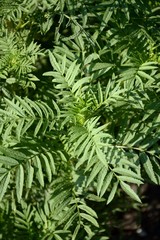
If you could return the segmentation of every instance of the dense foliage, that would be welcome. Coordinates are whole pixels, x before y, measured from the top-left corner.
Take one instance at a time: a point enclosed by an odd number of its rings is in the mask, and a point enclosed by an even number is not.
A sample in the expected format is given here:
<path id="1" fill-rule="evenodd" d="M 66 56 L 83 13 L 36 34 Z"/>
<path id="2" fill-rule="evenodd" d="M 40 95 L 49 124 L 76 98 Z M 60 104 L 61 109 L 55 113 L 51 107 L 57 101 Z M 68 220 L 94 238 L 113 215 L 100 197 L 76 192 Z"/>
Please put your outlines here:
<path id="1" fill-rule="evenodd" d="M 140 185 L 146 182 L 160 184 L 160 76 L 159 66 L 160 62 L 160 2 L 153 0 L 48 0 L 0 0 L 1 31 L 0 40 L 0 215 L 1 239 L 8 239 L 78 240 L 87 239 L 104 240 L 110 238 L 110 225 L 113 213 L 118 209 L 124 209 L 130 206 L 138 206 L 141 201 L 138 193 Z"/>

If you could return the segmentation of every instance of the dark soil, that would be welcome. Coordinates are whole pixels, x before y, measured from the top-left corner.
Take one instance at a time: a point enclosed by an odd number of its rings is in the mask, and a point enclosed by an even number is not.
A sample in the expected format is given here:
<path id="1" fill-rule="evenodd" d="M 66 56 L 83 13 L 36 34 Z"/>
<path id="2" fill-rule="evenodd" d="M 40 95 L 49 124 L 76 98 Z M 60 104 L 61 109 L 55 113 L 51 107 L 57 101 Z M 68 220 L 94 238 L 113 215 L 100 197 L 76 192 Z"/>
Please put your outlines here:
<path id="1" fill-rule="evenodd" d="M 121 219 L 119 228 L 113 229 L 112 239 L 110 240 L 160 240 L 160 186 L 150 185 L 145 185 L 143 190 L 143 194 L 144 198 L 143 197 L 144 208 L 143 206 L 140 212 L 135 210 L 130 211 L 124 214 Z"/>

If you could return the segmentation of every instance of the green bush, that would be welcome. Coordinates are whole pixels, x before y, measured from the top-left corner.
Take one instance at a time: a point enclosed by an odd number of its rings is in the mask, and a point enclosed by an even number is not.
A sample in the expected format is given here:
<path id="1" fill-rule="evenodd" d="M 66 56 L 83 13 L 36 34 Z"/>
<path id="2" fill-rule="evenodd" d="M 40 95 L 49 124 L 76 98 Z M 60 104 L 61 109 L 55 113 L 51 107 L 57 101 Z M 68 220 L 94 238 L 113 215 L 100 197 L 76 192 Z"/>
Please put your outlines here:
<path id="1" fill-rule="evenodd" d="M 126 0 L 30 0 L 4 0 L 0 4 L 1 31 L 0 42 L 0 228 L 1 239 L 7 239 L 79 240 L 86 239 L 104 240 L 111 238 L 111 227 L 112 217 L 116 211 L 122 211 L 130 207 L 138 207 L 141 202 L 139 194 L 140 185 L 148 182 L 160 185 L 160 89 L 160 72 L 159 68 L 160 58 L 160 17 L 160 1 Z"/>

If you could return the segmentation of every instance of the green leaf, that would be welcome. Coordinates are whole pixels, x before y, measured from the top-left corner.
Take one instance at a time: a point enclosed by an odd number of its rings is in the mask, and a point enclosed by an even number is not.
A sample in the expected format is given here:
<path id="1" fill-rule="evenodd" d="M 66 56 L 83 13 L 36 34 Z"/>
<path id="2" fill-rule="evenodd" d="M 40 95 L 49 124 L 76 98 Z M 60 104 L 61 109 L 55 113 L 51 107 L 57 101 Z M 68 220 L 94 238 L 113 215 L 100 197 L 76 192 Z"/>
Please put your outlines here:
<path id="1" fill-rule="evenodd" d="M 75 152 L 76 150 L 79 146 L 80 145 L 82 145 L 85 139 L 88 139 L 89 142 L 89 138 L 86 137 L 88 136 L 87 133 L 82 134 L 84 135 L 79 134 L 79 139 L 75 142 L 75 147 L 74 145 Z M 74 140 L 71 135 L 72 141 Z M 76 138 L 78 135 L 78 134 L 75 136 Z M 85 146 L 84 145 L 84 147 L 85 147 Z"/>
<path id="2" fill-rule="evenodd" d="M 89 77 L 85 77 L 77 81 L 76 82 L 73 86 L 72 89 L 73 93 L 74 93 L 79 89 L 81 88 L 82 91 L 82 85 L 88 83 L 89 83 Z"/>
<path id="3" fill-rule="evenodd" d="M 6 81 L 8 84 L 12 84 L 16 82 L 16 79 L 14 78 L 7 78 Z"/>
<path id="4" fill-rule="evenodd" d="M 48 159 L 45 154 L 42 153 L 41 155 L 44 161 L 45 165 L 46 173 L 47 173 L 48 181 L 51 182 L 52 178 L 52 174 L 50 165 Z"/>
<path id="5" fill-rule="evenodd" d="M 139 157 L 140 157 L 140 161 L 142 164 L 142 165 L 144 168 L 148 176 L 151 180 L 152 181 L 156 184 L 158 184 L 155 174 L 151 161 L 147 155 L 148 154 L 142 153 L 141 153 Z"/>
<path id="6" fill-rule="evenodd" d="M 88 206 L 83 204 L 84 205 L 79 205 L 78 207 L 82 210 L 86 212 L 88 214 L 96 218 L 97 218 L 97 214 L 96 213 L 92 208 Z"/>
<path id="7" fill-rule="evenodd" d="M 37 179 L 42 187 L 44 187 L 44 175 L 42 171 L 42 167 L 41 162 L 38 156 L 35 156 L 34 163 L 34 164 L 37 169 L 36 168 L 36 173 Z"/>
<path id="8" fill-rule="evenodd" d="M 40 102 L 36 101 L 38 102 L 35 102 L 29 99 L 30 98 L 25 98 L 26 102 L 27 100 L 27 105 L 29 105 L 37 112 L 39 117 L 42 118 L 43 118 L 42 109 L 41 111 L 41 106 L 42 106 Z M 35 118 L 35 115 L 31 116 L 34 118 Z"/>
<path id="9" fill-rule="evenodd" d="M 90 63 L 94 60 L 99 58 L 99 54 L 95 53 L 93 53 L 89 55 L 85 58 L 84 63 L 86 65 Z"/>
<path id="10" fill-rule="evenodd" d="M 54 233 L 54 239 L 57 240 L 63 240 L 58 234 Z"/>
<path id="11" fill-rule="evenodd" d="M 66 67 L 66 54 L 63 56 L 61 68 L 62 72 L 62 75 L 64 75 Z"/>
<path id="12" fill-rule="evenodd" d="M 100 163 L 103 163 L 106 168 L 108 168 L 108 164 L 106 160 L 105 155 L 100 148 L 96 147 L 96 151 L 98 159 L 102 162 Z"/>
<path id="13" fill-rule="evenodd" d="M 71 240 L 76 240 L 77 239 L 77 235 L 79 231 L 81 226 L 78 224 L 75 229 L 73 233 L 72 238 Z"/>
<path id="14" fill-rule="evenodd" d="M 69 192 L 68 188 L 63 191 L 62 191 L 60 187 L 58 185 L 58 187 L 59 187 L 57 192 L 56 190 L 56 196 L 54 196 L 53 202 L 53 206 L 56 207 L 55 212 L 54 210 L 55 215 L 58 214 L 59 214 L 59 205 L 61 209 L 61 205 L 63 205 L 63 208 L 67 206 L 70 200 L 70 190 Z M 65 202 L 66 206 L 62 204 Z M 62 186 L 63 188 L 63 185 Z"/>
<path id="15" fill-rule="evenodd" d="M 0 168 L 0 174 L 3 174 L 7 172 L 7 169 L 3 168 Z"/>
<path id="16" fill-rule="evenodd" d="M 5 155 L 9 157 L 13 158 L 17 160 L 21 160 L 22 161 L 27 159 L 27 156 L 23 153 L 17 150 L 9 148 L 6 148 L 2 146 L 0 146 L 0 151 Z"/>
<path id="17" fill-rule="evenodd" d="M 86 198 L 90 200 L 90 201 L 99 202 L 103 202 L 107 200 L 104 198 L 102 198 L 94 194 L 87 194 Z"/>
<path id="18" fill-rule="evenodd" d="M 140 203 L 141 203 L 141 201 L 137 194 L 135 193 L 133 189 L 131 189 L 131 187 L 127 184 L 122 181 L 120 181 L 120 185 L 121 187 L 126 193 L 128 195 L 133 199 Z"/>
<path id="19" fill-rule="evenodd" d="M 17 126 L 16 130 L 16 134 L 19 142 L 21 140 L 22 132 L 23 127 L 25 123 L 25 119 L 20 119 Z"/>
<path id="20" fill-rule="evenodd" d="M 73 214 L 72 212 L 72 216 L 67 220 L 67 222 L 64 227 L 64 230 L 67 230 L 73 223 L 74 221 L 75 223 L 76 218 L 77 220 L 78 215 L 77 211 L 76 213 Z M 70 210 L 69 209 L 69 211 L 70 211 Z"/>
<path id="21" fill-rule="evenodd" d="M 54 69 L 58 72 L 62 72 L 61 71 L 60 67 L 57 61 L 56 60 L 56 59 L 53 54 L 49 51 L 49 57 L 51 64 L 53 68 Z"/>
<path id="22" fill-rule="evenodd" d="M 80 213 L 80 216 L 88 221 L 94 225 L 94 226 L 99 227 L 99 225 L 95 218 L 93 218 L 93 217 L 89 215 L 84 213 Z"/>
<path id="23" fill-rule="evenodd" d="M 148 74 L 142 71 L 138 71 L 138 75 L 151 81 L 151 83 L 155 81 L 155 79 Z"/>
<path id="24" fill-rule="evenodd" d="M 100 197 L 102 197 L 108 188 L 112 180 L 113 176 L 113 172 L 112 171 L 108 173 L 104 180 L 103 185 L 100 192 Z"/>
<path id="25" fill-rule="evenodd" d="M 6 192 L 8 185 L 10 181 L 10 172 L 7 173 L 7 175 L 6 173 L 0 183 L 0 202 L 2 200 L 4 195 Z"/>
<path id="26" fill-rule="evenodd" d="M 139 69 L 140 71 L 149 70 L 157 69 L 157 66 L 146 66 L 142 65 Z"/>
<path id="27" fill-rule="evenodd" d="M 111 137 L 111 135 L 106 133 L 103 133 L 103 136 L 101 131 L 105 129 L 107 129 L 105 128 L 109 125 L 107 124 L 109 123 L 105 124 L 101 126 L 94 129 L 93 128 L 92 134 L 94 135 L 94 139 L 96 139 L 97 135 L 96 137 L 96 134 L 100 134 L 100 138 L 102 136 L 108 137 Z"/>
<path id="28" fill-rule="evenodd" d="M 30 161 L 29 160 L 26 164 L 27 177 L 26 180 L 26 188 L 29 188 L 29 190 L 32 186 L 34 173 L 34 169 L 31 165 Z"/>
<path id="29" fill-rule="evenodd" d="M 5 99 L 6 103 L 13 109 L 15 110 L 15 113 L 21 117 L 25 117 L 25 115 L 24 110 L 15 103 L 14 102 L 9 100 L 6 98 Z"/>
<path id="30" fill-rule="evenodd" d="M 98 99 L 100 104 L 104 103 L 103 102 L 103 93 L 100 82 L 99 81 L 97 87 L 98 85 Z"/>
<path id="31" fill-rule="evenodd" d="M 91 239 L 91 238 L 94 234 L 91 229 L 90 226 L 86 225 L 84 225 L 84 229 L 88 235 L 89 239 Z"/>
<path id="32" fill-rule="evenodd" d="M 32 109 L 26 101 L 22 99 L 18 96 L 16 96 L 15 99 L 19 101 L 23 107 L 23 111 L 24 109 L 30 116 L 35 117 L 35 115 Z"/>
<path id="33" fill-rule="evenodd" d="M 118 186 L 118 181 L 114 183 L 113 186 L 113 187 L 110 193 L 108 198 L 107 203 L 108 204 L 112 201 L 116 193 Z"/>
<path id="34" fill-rule="evenodd" d="M 89 185 L 95 178 L 102 168 L 103 166 L 101 162 L 97 162 L 93 168 L 91 172 L 87 182 L 87 186 L 89 186 Z"/>
<path id="35" fill-rule="evenodd" d="M 38 134 L 43 123 L 43 119 L 40 119 L 37 124 L 34 132 L 34 136 L 38 136 L 36 135 Z"/>
<path id="36" fill-rule="evenodd" d="M 47 152 L 46 154 L 48 157 L 50 163 L 50 167 L 53 175 L 54 174 L 56 173 L 56 168 L 53 156 L 50 152 Z"/>
<path id="37" fill-rule="evenodd" d="M 103 167 L 99 173 L 98 175 L 97 184 L 97 193 L 100 197 L 100 193 L 104 184 L 104 180 L 107 174 L 108 170 L 107 168 Z"/>
<path id="38" fill-rule="evenodd" d="M 114 172 L 122 175 L 125 176 L 131 177 L 142 180 L 142 178 L 136 173 L 128 169 L 123 168 L 119 167 L 117 167 L 113 169 Z"/>
<path id="39" fill-rule="evenodd" d="M 0 156 L 0 163 L 7 165 L 14 166 L 19 164 L 18 161 L 10 157 L 5 156 L 1 155 Z"/>
<path id="40" fill-rule="evenodd" d="M 77 215 L 75 214 L 76 206 L 74 205 L 67 210 L 69 211 L 66 211 L 62 218 L 58 223 L 58 225 L 60 225 L 64 223 L 69 221 L 71 218 L 71 221 L 69 223 L 71 224 L 74 219 L 75 219 Z M 66 228 L 67 230 L 67 227 L 70 227 L 68 223 L 67 225 Z M 72 216 L 74 216 L 73 218 L 72 220 Z"/>
<path id="41" fill-rule="evenodd" d="M 69 86 L 72 86 L 73 83 L 77 74 L 78 74 L 80 65 L 76 65 L 76 61 L 72 63 L 68 70 L 66 74 L 65 79 L 68 83 Z"/>
<path id="42" fill-rule="evenodd" d="M 31 127 L 34 122 L 35 119 L 30 119 L 27 121 L 26 122 L 22 130 L 21 135 L 25 134 L 30 127 Z"/>
<path id="43" fill-rule="evenodd" d="M 82 141 L 84 142 L 80 144 L 82 145 L 78 148 L 80 149 L 77 149 L 76 155 L 79 157 L 81 155 L 81 153 L 82 155 L 87 148 L 89 144 L 91 147 L 90 141 L 90 137 L 89 136 L 84 140 L 86 141 Z"/>
<path id="44" fill-rule="evenodd" d="M 16 172 L 16 191 L 18 202 L 20 202 L 22 195 L 23 191 L 24 179 L 24 170 L 22 165 L 20 164 L 18 167 L 18 168 Z"/>
<path id="45" fill-rule="evenodd" d="M 109 63 L 105 63 L 101 62 L 103 63 L 96 63 L 93 68 L 92 70 L 94 71 L 102 69 L 104 69 L 107 70 L 105 69 L 110 70 L 112 68 L 113 64 Z"/>
<path id="46" fill-rule="evenodd" d="M 107 7 L 105 13 L 104 13 L 101 25 L 100 30 L 103 31 L 103 30 L 111 18 L 111 17 L 113 13 L 113 9 L 112 11 L 110 7 Z"/>
<path id="47" fill-rule="evenodd" d="M 144 183 L 138 179 L 126 176 L 118 176 L 117 178 L 121 181 L 132 183 L 138 184 L 139 185 Z"/>

